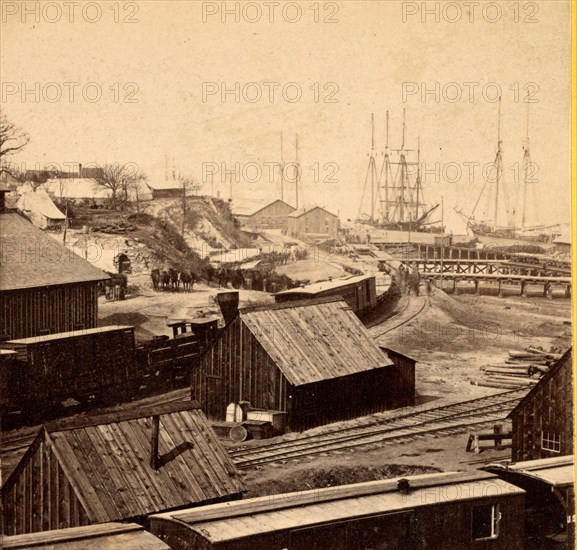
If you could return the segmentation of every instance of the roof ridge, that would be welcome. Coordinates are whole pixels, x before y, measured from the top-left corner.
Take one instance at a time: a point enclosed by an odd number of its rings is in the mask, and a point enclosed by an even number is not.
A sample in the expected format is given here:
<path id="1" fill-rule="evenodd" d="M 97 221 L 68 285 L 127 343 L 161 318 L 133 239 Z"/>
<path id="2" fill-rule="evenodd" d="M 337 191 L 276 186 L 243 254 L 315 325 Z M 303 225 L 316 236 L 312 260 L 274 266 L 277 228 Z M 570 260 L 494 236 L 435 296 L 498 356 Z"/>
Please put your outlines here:
<path id="1" fill-rule="evenodd" d="M 158 416 L 191 410 L 200 410 L 200 404 L 196 401 L 192 400 L 183 402 L 164 403 L 159 405 L 154 405 L 131 411 L 123 411 L 76 418 L 72 418 L 45 423 L 42 427 L 49 433 L 78 429 L 139 419 L 154 416 Z"/>

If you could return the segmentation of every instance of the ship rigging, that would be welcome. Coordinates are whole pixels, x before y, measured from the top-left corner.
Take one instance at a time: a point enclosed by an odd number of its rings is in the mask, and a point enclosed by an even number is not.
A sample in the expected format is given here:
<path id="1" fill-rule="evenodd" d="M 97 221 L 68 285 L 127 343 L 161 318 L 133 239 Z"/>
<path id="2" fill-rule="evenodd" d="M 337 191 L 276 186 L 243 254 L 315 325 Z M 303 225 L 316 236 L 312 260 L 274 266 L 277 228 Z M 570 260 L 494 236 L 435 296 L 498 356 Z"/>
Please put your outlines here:
<path id="1" fill-rule="evenodd" d="M 427 222 L 430 215 L 439 205 L 427 209 L 424 197 L 420 171 L 420 138 L 416 150 L 406 148 L 406 115 L 403 109 L 402 139 L 400 148 L 392 150 L 389 146 L 389 112 L 386 113 L 386 141 L 380 173 L 377 173 L 374 115 L 371 113 L 371 149 L 357 220 L 383 229 L 413 231 L 441 231 L 441 228 Z M 416 160 L 410 160 L 410 154 L 416 155 Z"/>

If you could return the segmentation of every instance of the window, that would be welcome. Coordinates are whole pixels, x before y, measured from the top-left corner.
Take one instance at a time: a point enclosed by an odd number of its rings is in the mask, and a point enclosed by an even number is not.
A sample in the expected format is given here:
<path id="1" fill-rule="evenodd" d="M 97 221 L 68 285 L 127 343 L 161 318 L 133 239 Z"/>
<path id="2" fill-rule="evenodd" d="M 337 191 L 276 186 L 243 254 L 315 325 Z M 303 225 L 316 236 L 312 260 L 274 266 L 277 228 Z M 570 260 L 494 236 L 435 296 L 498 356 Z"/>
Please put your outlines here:
<path id="1" fill-rule="evenodd" d="M 557 453 L 560 453 L 561 449 L 561 439 L 559 435 L 553 433 L 545 432 L 541 432 L 541 449 Z"/>
<path id="2" fill-rule="evenodd" d="M 498 505 L 481 505 L 479 506 L 474 506 L 472 512 L 472 536 L 473 540 L 496 538 L 498 534 L 498 523 L 500 519 L 500 515 Z"/>

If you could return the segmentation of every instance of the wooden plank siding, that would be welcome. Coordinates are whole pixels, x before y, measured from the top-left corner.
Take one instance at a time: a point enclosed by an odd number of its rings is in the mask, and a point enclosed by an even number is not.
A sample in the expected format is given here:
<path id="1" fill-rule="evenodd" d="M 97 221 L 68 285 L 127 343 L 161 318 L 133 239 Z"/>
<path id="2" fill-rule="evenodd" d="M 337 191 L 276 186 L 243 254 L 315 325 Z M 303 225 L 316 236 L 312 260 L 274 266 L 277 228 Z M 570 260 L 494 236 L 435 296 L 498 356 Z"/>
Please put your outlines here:
<path id="1" fill-rule="evenodd" d="M 226 407 L 232 402 L 249 401 L 252 407 L 285 411 L 289 412 L 292 387 L 256 338 L 238 316 L 220 335 L 201 358 L 198 364 L 192 368 L 191 384 L 192 388 L 192 399 L 198 401 L 209 418 L 223 420 L 226 416 Z"/>
<path id="2" fill-rule="evenodd" d="M 198 401 L 209 418 L 216 420 L 225 420 L 227 405 L 247 400 L 252 408 L 282 411 L 287 414 L 286 421 L 288 429 L 299 431 L 338 420 L 348 419 L 395 407 L 413 404 L 415 384 L 415 361 L 409 360 L 395 364 L 373 342 L 360 322 L 341 300 L 319 303 L 282 304 L 245 309 L 224 328 L 192 368 L 191 381 L 191 398 Z"/>
<path id="3" fill-rule="evenodd" d="M 573 454 L 573 392 L 572 369 L 572 352 L 568 351 L 551 369 L 509 415 L 512 420 L 512 460 L 515 462 Z M 542 443 L 542 434 L 546 434 L 550 437 L 560 438 L 558 451 L 544 449 Z"/>
<path id="4" fill-rule="evenodd" d="M 254 213 L 243 218 L 243 223 L 253 228 L 260 229 L 282 229 L 286 230 L 288 226 L 288 215 L 295 211 L 295 208 L 280 200 L 277 200 Z"/>
<path id="5" fill-rule="evenodd" d="M 302 211 L 294 212 L 288 216 L 288 235 L 296 237 L 300 235 L 312 235 L 328 237 L 336 237 L 340 228 L 340 222 L 338 217 L 331 213 L 320 207 L 315 207 L 306 211 Z"/>
<path id="6" fill-rule="evenodd" d="M 98 289 L 98 281 L 90 282 L 12 290 L 0 291 L 0 335 L 12 339 L 26 338 L 27 337 L 96 327 L 98 320 L 97 311 Z"/>
<path id="7" fill-rule="evenodd" d="M 289 419 L 289 425 L 294 430 L 302 431 L 320 425 L 342 420 L 347 420 L 393 408 L 411 405 L 413 401 L 414 387 L 414 371 L 402 369 L 396 366 L 388 366 L 383 368 L 298 387 L 294 391 L 292 402 L 294 414 Z"/>
<path id="8" fill-rule="evenodd" d="M 70 483 L 52 448 L 48 445 L 45 437 L 41 434 L 33 444 L 34 450 L 29 459 L 22 462 L 12 484 L 3 488 L 2 500 L 4 515 L 3 525 L 5 535 L 15 535 L 38 531 L 48 530 L 87 525 L 94 520 L 86 511 L 81 498 Z"/>

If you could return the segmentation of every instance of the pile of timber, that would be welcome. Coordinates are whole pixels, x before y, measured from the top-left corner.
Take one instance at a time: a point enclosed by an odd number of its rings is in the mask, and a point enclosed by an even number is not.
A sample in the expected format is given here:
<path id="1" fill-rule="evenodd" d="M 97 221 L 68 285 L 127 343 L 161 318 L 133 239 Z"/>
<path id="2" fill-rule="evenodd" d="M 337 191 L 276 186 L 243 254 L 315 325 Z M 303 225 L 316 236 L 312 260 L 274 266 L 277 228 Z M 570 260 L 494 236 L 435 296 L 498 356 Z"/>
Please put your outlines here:
<path id="1" fill-rule="evenodd" d="M 474 385 L 504 389 L 513 389 L 521 387 L 535 385 L 539 380 L 562 355 L 558 350 L 553 348 L 548 353 L 541 348 L 530 346 L 522 350 L 510 350 L 506 359 L 501 363 L 482 366 L 480 370 L 485 374 L 480 380 L 471 380 Z"/>

